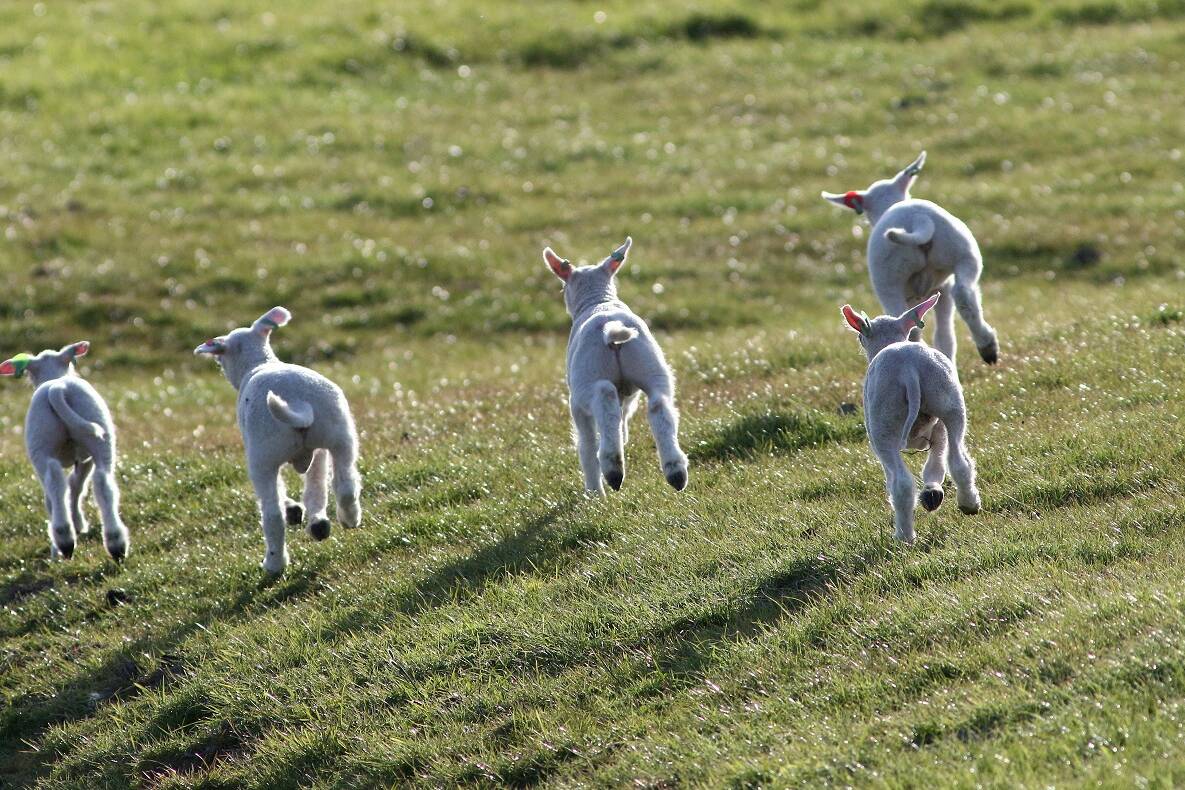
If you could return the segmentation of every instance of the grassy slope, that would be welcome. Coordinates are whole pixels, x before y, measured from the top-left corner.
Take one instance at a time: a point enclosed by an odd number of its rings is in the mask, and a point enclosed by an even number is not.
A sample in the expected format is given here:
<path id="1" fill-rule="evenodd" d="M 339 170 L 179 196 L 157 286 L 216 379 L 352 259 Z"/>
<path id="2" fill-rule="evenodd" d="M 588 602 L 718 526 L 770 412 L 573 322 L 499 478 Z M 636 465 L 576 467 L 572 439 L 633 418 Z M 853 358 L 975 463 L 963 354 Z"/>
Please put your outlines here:
<path id="1" fill-rule="evenodd" d="M 1181 783 L 1185 657 L 1179 560 L 1185 528 L 1179 394 L 1182 390 L 1180 84 L 1184 49 L 1175 2 L 832 4 L 699 3 L 699 17 L 657 3 L 409 4 L 397 13 L 373 3 L 130 2 L 0 5 L 0 264 L 10 286 L 0 305 L 0 351 L 13 352 L 90 337 L 95 347 L 83 370 L 108 396 L 122 428 L 124 511 L 135 541 L 132 561 L 116 569 L 92 537 L 70 563 L 47 564 L 42 512 L 19 432 L 28 390 L 10 381 L 0 409 L 0 785 L 333 786 L 365 775 L 385 782 L 907 784 Z M 859 227 L 817 198 L 818 190 L 855 188 L 908 162 L 922 146 L 931 156 L 918 190 L 970 221 L 986 252 L 985 304 L 1005 346 L 1000 369 L 980 364 L 961 325 L 962 361 L 986 511 L 965 519 L 950 505 L 918 520 L 919 546 L 895 545 L 879 473 L 856 417 L 837 416 L 838 403 L 858 400 L 862 363 L 834 308 L 845 299 L 872 310 Z M 255 569 L 262 548 L 225 381 L 187 349 L 279 302 L 297 316 L 276 338 L 283 357 L 314 363 L 346 386 L 364 434 L 365 528 L 318 545 L 294 532 L 290 573 L 268 582 Z M 602 256 L 628 231 L 637 239 L 622 295 L 653 321 L 678 372 L 693 486 L 677 497 L 661 481 L 643 420 L 636 421 L 625 491 L 600 502 L 582 498 L 562 401 L 564 318 L 557 288 L 537 257 L 546 242 L 574 258 Z M 129 606 L 108 608 L 111 588 L 128 592 Z"/>

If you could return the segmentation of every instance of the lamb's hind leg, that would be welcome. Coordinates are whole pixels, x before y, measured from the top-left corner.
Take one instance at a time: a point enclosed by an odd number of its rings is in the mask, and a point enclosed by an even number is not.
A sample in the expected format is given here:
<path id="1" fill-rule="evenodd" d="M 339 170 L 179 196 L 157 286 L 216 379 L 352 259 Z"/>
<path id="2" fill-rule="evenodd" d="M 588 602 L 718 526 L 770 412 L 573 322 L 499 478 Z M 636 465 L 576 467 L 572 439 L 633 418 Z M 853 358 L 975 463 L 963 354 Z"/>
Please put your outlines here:
<path id="1" fill-rule="evenodd" d="M 68 500 L 69 489 L 66 474 L 60 462 L 52 458 L 44 460 L 37 470 L 43 486 L 49 511 L 49 528 L 48 532 L 51 543 L 51 558 L 56 558 L 59 554 L 66 559 L 71 559 L 74 550 L 76 538 L 71 518 Z"/>
<path id="2" fill-rule="evenodd" d="M 332 527 L 327 516 L 328 482 L 330 459 L 328 451 L 323 448 L 315 451 L 304 476 L 303 506 L 308 515 L 308 534 L 316 540 L 325 540 L 329 535 Z"/>
<path id="3" fill-rule="evenodd" d="M 357 468 L 357 440 L 351 437 L 348 441 L 330 450 L 332 461 L 333 480 L 338 520 L 341 525 L 349 529 L 360 526 L 361 516 L 360 496 L 361 480 Z"/>
<path id="4" fill-rule="evenodd" d="M 251 480 L 260 506 L 261 516 L 261 526 L 265 542 L 265 555 L 260 566 L 268 573 L 279 574 L 284 571 L 289 561 L 285 542 L 286 538 L 285 533 L 286 526 L 284 514 L 281 508 L 283 497 L 281 490 L 280 471 L 278 465 L 253 463 L 249 461 Z"/>
<path id="5" fill-rule="evenodd" d="M 83 461 L 77 461 L 69 478 L 69 490 L 72 518 L 77 534 L 81 535 L 89 533 L 89 524 L 85 517 L 82 501 L 94 467 L 94 460 L 89 458 Z"/>
<path id="6" fill-rule="evenodd" d="M 104 545 L 109 555 L 118 562 L 126 558 L 130 550 L 129 532 L 119 516 L 119 489 L 115 479 L 113 466 L 108 462 L 96 461 L 94 480 L 94 491 L 101 518 Z"/>
<path id="7" fill-rule="evenodd" d="M 907 543 L 913 543 L 915 539 L 914 522 L 914 509 L 916 502 L 915 484 L 913 476 L 904 462 L 899 447 L 894 443 L 885 442 L 879 445 L 874 443 L 873 449 L 881 463 L 885 473 L 887 490 L 894 510 L 895 538 Z"/>
<path id="8" fill-rule="evenodd" d="M 603 494 L 603 489 L 599 464 L 597 456 L 597 438 L 595 422 L 590 414 L 583 411 L 573 405 L 571 409 L 574 437 L 586 489 L 590 493 Z"/>
<path id="9" fill-rule="evenodd" d="M 285 493 L 283 500 L 285 516 L 288 525 L 295 526 L 303 522 L 306 509 L 301 504 L 290 498 Z M 310 470 L 315 450 L 304 450 L 291 461 L 292 468 L 303 477 Z"/>
<path id="10" fill-rule="evenodd" d="M 974 461 L 965 449 L 965 411 L 961 408 L 957 411 L 944 417 L 948 439 L 948 448 L 947 455 L 952 477 L 957 487 L 957 501 L 961 511 L 969 515 L 978 513 L 981 507 L 981 498 L 977 487 Z"/>
<path id="11" fill-rule="evenodd" d="M 591 411 L 599 436 L 598 460 L 601 473 L 611 488 L 619 491 L 624 478 L 625 466 L 622 442 L 622 406 L 615 386 L 607 380 L 599 380 L 592 385 Z"/>
<path id="12" fill-rule="evenodd" d="M 934 309 L 934 320 L 935 324 L 934 339 L 934 347 L 951 361 L 955 361 L 957 350 L 957 342 L 954 325 L 954 318 L 955 308 L 953 295 L 949 292 L 954 284 L 949 279 L 940 289 L 942 294 Z"/>
<path id="13" fill-rule="evenodd" d="M 647 411 L 662 470 L 668 483 L 679 492 L 685 489 L 688 483 L 688 460 L 678 444 L 678 413 L 674 403 L 674 396 L 669 385 L 652 389 L 647 392 Z"/>
<path id="14" fill-rule="evenodd" d="M 923 490 L 920 496 L 920 504 L 928 511 L 934 511 L 941 505 L 943 498 L 943 486 L 946 475 L 947 435 L 945 428 L 942 423 L 938 421 L 931 432 L 929 453 L 922 473 L 923 485 Z"/>
<path id="15" fill-rule="evenodd" d="M 998 359 L 999 348 L 996 331 L 984 319 L 982 314 L 981 293 L 978 282 L 983 264 L 977 259 L 968 257 L 955 266 L 955 281 L 952 293 L 954 301 L 960 315 L 967 324 L 982 359 L 989 364 L 995 364 Z"/>

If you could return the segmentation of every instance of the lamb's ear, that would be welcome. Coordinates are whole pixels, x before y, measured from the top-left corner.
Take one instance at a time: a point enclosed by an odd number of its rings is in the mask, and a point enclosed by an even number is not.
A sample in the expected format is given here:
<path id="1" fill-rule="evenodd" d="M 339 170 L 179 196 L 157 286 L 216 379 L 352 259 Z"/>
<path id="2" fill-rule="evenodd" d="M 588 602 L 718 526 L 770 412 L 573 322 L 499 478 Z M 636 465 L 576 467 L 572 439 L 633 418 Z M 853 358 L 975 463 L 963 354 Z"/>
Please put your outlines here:
<path id="1" fill-rule="evenodd" d="M 902 314 L 899 318 L 907 332 L 915 327 L 919 328 L 924 328 L 923 316 L 939 301 L 941 294 L 940 292 L 933 295 L 921 303 Z"/>
<path id="2" fill-rule="evenodd" d="M 31 354 L 25 353 L 20 353 L 11 358 L 0 363 L 0 375 L 4 376 L 21 377 L 24 373 L 29 364 L 34 358 Z"/>
<path id="3" fill-rule="evenodd" d="M 89 352 L 90 342 L 84 340 L 65 346 L 60 350 L 59 355 L 67 359 L 71 359 L 84 356 Z"/>
<path id="4" fill-rule="evenodd" d="M 632 237 L 627 237 L 625 242 L 606 258 L 602 265 L 612 275 L 616 273 L 624 263 L 627 257 L 632 244 Z"/>
<path id="5" fill-rule="evenodd" d="M 861 314 L 857 314 L 850 305 L 846 304 L 840 309 L 848 325 L 855 331 L 862 335 L 866 336 L 870 334 L 870 325 L 867 317 Z"/>
<path id="6" fill-rule="evenodd" d="M 569 278 L 572 272 L 572 267 L 569 261 L 558 256 L 550 247 L 546 247 L 543 252 L 543 258 L 556 277 L 566 282 Z"/>
<path id="7" fill-rule="evenodd" d="M 291 319 L 291 313 L 285 308 L 281 306 L 276 306 L 255 321 L 251 329 L 255 332 L 266 337 L 270 334 L 273 329 L 286 325 Z"/>
<path id="8" fill-rule="evenodd" d="M 852 190 L 842 194 L 830 193 L 825 191 L 820 194 L 824 199 L 836 205 L 848 208 L 859 214 L 864 213 L 864 193 Z"/>
<path id="9" fill-rule="evenodd" d="M 893 182 L 904 192 L 907 192 L 918 175 L 921 171 L 926 161 L 926 151 L 922 151 L 918 157 L 908 166 L 898 173 Z"/>

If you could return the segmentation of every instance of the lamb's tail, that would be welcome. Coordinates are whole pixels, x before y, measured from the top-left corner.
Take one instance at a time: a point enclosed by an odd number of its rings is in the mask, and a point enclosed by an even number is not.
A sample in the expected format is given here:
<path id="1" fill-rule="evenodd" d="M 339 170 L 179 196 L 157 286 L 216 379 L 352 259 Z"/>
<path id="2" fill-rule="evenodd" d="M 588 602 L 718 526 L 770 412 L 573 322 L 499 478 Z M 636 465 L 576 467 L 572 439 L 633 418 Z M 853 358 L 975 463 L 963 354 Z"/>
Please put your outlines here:
<path id="1" fill-rule="evenodd" d="M 66 399 L 66 391 L 64 386 L 51 386 L 48 392 L 48 399 L 53 410 L 67 427 L 69 433 L 77 437 L 93 438 L 102 441 L 106 438 L 106 433 L 102 426 L 84 418 L 71 408 Z"/>
<path id="2" fill-rule="evenodd" d="M 887 229 L 884 234 L 889 241 L 900 245 L 921 246 L 930 242 L 934 236 L 935 228 L 934 222 L 924 215 L 916 218 L 913 232 L 897 227 Z"/>
<path id="3" fill-rule="evenodd" d="M 606 322 L 603 326 L 603 336 L 605 344 L 612 348 L 616 348 L 638 337 L 639 333 L 637 329 L 628 326 L 620 321 L 614 320 Z"/>
<path id="4" fill-rule="evenodd" d="M 310 427 L 314 420 L 314 414 L 312 406 L 307 402 L 296 400 L 290 402 L 286 401 L 274 392 L 269 391 L 267 395 L 267 406 L 274 419 L 298 429 L 304 429 Z"/>
<path id="5" fill-rule="evenodd" d="M 901 442 L 901 446 L 903 450 L 907 447 L 913 427 L 917 420 L 921 407 L 921 400 L 920 383 L 916 376 L 907 377 L 905 384 L 907 404 L 907 411 L 906 422 L 903 428 Z"/>

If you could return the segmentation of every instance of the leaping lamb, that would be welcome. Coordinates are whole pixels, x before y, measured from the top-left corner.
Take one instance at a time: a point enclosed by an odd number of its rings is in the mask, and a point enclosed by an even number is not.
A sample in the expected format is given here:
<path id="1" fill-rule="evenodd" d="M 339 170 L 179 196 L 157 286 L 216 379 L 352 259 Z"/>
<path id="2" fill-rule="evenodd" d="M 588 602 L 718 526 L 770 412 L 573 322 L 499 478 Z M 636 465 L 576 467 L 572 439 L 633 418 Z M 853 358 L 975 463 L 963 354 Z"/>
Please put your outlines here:
<path id="1" fill-rule="evenodd" d="M 587 491 L 603 495 L 602 476 L 615 491 L 621 487 L 625 472 L 624 448 L 628 440 L 628 422 L 637 407 L 639 391 L 646 393 L 648 416 L 663 473 L 670 485 L 681 492 L 688 484 L 688 460 L 678 444 L 678 413 L 675 406 L 674 377 L 645 321 L 633 313 L 618 297 L 614 277 L 625 261 L 633 241 L 629 238 L 600 264 L 575 267 L 547 247 L 542 256 L 553 273 L 564 282 L 565 307 L 573 320 L 567 351 L 567 374 L 570 391 L 569 403 L 578 453 Z"/>
<path id="2" fill-rule="evenodd" d="M 849 326 L 859 335 L 859 342 L 869 361 L 863 390 L 866 427 L 871 446 L 884 469 L 887 487 L 895 513 L 895 536 L 911 544 L 915 538 L 913 513 L 916 501 L 914 477 L 900 455 L 905 449 L 930 450 L 923 471 L 924 488 L 920 500 L 925 509 L 933 512 L 942 502 L 947 463 L 956 484 L 958 506 L 965 514 L 976 514 L 981 507 L 973 460 L 965 449 L 966 409 L 962 390 L 952 362 L 947 357 L 921 342 L 909 342 L 910 332 L 923 327 L 923 316 L 940 300 L 940 294 L 936 294 L 898 316 L 883 315 L 871 320 L 844 304 L 841 312 Z"/>
<path id="3" fill-rule="evenodd" d="M 289 560 L 285 542 L 285 524 L 299 524 L 307 511 L 309 535 L 322 541 L 331 533 L 327 514 L 327 476 L 332 465 L 338 522 L 350 529 L 360 524 L 360 478 L 357 471 L 358 439 L 349 406 L 339 386 L 308 368 L 279 361 L 269 344 L 272 330 L 287 324 L 292 316 L 287 309 L 277 306 L 263 315 L 249 327 L 240 328 L 199 345 L 193 353 L 213 356 L 238 394 L 237 417 L 244 442 L 249 475 L 259 501 L 266 551 L 261 567 L 269 573 L 282 574 Z M 286 497 L 280 468 L 288 462 L 304 479 L 303 507 Z"/>
<path id="4" fill-rule="evenodd" d="M 124 560 L 130 549 L 129 534 L 119 515 L 119 490 L 115 479 L 116 453 L 115 429 L 108 407 L 99 393 L 75 371 L 74 360 L 89 353 L 89 342 L 80 341 L 56 350 L 45 350 L 36 355 L 21 353 L 0 364 L 0 375 L 20 378 L 27 372 L 35 389 L 26 417 L 25 434 L 27 454 L 41 482 L 49 515 L 49 534 L 52 558 L 71 558 L 76 546 L 76 535 L 88 533 L 89 527 L 82 510 L 82 500 L 92 473 L 94 477 L 94 496 L 100 512 L 104 545 L 109 555 L 117 561 Z M 73 467 L 68 479 L 64 470 Z"/>
<path id="5" fill-rule="evenodd" d="M 982 271 L 982 257 L 977 242 L 965 223 L 934 203 L 910 197 L 909 191 L 927 159 L 924 150 L 916 160 L 891 179 L 879 180 L 864 190 L 838 194 L 823 192 L 822 198 L 866 216 L 872 228 L 867 247 L 868 268 L 874 291 L 886 312 L 895 315 L 941 290 L 947 294 L 935 306 L 936 324 L 934 345 L 954 363 L 956 354 L 956 341 L 953 316 L 955 307 L 968 326 L 982 359 L 989 364 L 997 363 L 999 349 L 996 331 L 983 319 L 979 281 Z M 920 339 L 920 331 L 916 330 L 910 335 L 913 340 Z"/>

